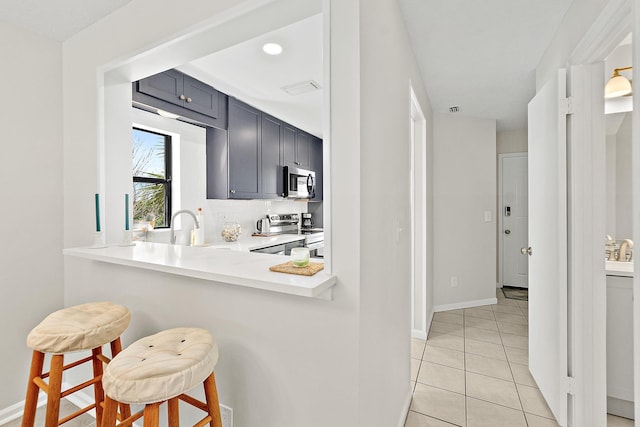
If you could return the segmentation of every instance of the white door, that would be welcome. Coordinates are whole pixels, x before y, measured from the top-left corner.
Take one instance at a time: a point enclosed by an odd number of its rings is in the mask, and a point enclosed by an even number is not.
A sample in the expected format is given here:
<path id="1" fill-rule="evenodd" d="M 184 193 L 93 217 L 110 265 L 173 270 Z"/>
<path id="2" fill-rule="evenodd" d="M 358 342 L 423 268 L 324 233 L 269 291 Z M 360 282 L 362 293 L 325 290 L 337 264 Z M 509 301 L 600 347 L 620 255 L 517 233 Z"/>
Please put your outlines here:
<path id="1" fill-rule="evenodd" d="M 528 246 L 528 157 L 526 153 L 499 155 L 501 219 L 500 233 L 501 233 L 500 245 L 501 285 L 506 286 L 528 288 L 528 256 L 521 254 L 521 248 Z"/>
<path id="2" fill-rule="evenodd" d="M 549 82 L 543 87 L 529 104 L 528 112 L 529 178 L 529 245 L 530 249 L 529 270 L 529 368 L 550 408 L 561 426 L 567 426 L 567 203 L 566 150 L 566 70 L 560 70 L 557 79 Z"/>

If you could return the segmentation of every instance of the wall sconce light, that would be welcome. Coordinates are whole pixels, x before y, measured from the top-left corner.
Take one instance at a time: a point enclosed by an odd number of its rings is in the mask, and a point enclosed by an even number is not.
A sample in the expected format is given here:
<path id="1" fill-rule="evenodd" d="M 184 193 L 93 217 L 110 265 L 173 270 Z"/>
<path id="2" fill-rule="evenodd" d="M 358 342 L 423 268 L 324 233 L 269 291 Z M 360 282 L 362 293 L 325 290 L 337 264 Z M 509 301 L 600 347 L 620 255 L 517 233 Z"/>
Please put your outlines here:
<path id="1" fill-rule="evenodd" d="M 605 88 L 605 98 L 611 98 L 623 96 L 628 95 L 632 93 L 632 89 L 631 82 L 625 77 L 620 75 L 618 72 L 633 69 L 630 65 L 629 67 L 625 67 L 619 68 L 614 69 L 612 77 L 607 84 Z"/>

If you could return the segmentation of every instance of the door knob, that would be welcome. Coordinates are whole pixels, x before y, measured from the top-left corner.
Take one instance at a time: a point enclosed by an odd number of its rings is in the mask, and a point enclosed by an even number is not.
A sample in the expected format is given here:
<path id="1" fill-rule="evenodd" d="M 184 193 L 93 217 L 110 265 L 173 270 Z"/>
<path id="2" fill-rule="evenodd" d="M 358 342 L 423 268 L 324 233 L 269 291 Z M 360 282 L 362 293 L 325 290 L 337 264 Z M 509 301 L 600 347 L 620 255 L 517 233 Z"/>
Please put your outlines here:
<path id="1" fill-rule="evenodd" d="M 509 229 L 507 229 L 503 232 L 508 235 L 511 233 L 511 230 Z"/>
<path id="2" fill-rule="evenodd" d="M 521 252 L 523 255 L 527 255 L 527 253 L 530 257 L 532 254 L 532 248 L 530 247 L 526 247 L 528 248 L 523 247 L 522 249 L 521 247 Z"/>

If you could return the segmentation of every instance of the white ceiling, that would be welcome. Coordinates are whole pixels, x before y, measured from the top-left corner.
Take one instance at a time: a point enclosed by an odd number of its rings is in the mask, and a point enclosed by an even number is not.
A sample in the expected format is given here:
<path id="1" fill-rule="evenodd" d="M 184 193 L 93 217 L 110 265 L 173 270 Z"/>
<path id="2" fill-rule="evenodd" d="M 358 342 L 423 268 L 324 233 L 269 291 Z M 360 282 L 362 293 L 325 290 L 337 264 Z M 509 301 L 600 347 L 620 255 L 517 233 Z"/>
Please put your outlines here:
<path id="1" fill-rule="evenodd" d="M 7 22 L 45 37 L 60 41 L 63 41 L 106 16 L 112 12 L 130 2 L 132 0 L 0 0 L 0 21 Z"/>
<path id="2" fill-rule="evenodd" d="M 447 113 L 450 106 L 460 106 L 460 115 L 496 119 L 498 130 L 527 129 L 527 105 L 535 93 L 535 68 L 553 37 L 566 11 L 573 0 L 486 0 L 480 1 L 458 0 L 399 0 L 407 25 L 410 38 L 434 111 Z"/>
<path id="3" fill-rule="evenodd" d="M 282 87 L 311 80 L 323 85 L 322 34 L 322 13 L 228 48 L 177 68 L 198 79 L 208 83 L 220 90 L 306 131 L 318 136 L 322 136 L 322 117 L 323 89 L 292 96 L 285 92 Z M 282 54 L 274 56 L 263 53 L 262 46 L 268 42 L 276 42 L 284 48 Z"/>
<path id="4" fill-rule="evenodd" d="M 526 129 L 527 105 L 535 92 L 535 68 L 552 38 L 572 0 L 489 0 L 479 1 L 457 0 L 398 0 L 403 11 L 410 37 L 434 111 L 447 113 L 450 106 L 460 106 L 460 115 L 496 119 L 498 130 Z M 284 85 L 312 79 L 322 84 L 322 50 L 321 19 L 318 15 L 281 31 L 249 41 L 186 65 L 182 69 L 247 102 L 264 109 L 314 134 L 321 132 L 322 91 L 293 97 L 279 90 Z M 0 19 L 57 40 L 64 40 L 132 0 L 0 0 Z M 280 40 L 286 51 L 279 57 L 268 57 L 257 49 L 267 39 Z"/>

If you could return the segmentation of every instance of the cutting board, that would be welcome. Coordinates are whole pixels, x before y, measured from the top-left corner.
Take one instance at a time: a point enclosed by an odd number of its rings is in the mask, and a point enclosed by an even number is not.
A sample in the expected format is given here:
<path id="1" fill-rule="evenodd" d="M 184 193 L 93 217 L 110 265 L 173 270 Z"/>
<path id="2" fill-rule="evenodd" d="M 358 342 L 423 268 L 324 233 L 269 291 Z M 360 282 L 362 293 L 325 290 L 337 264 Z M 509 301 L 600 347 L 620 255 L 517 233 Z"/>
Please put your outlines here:
<path id="1" fill-rule="evenodd" d="M 278 272 L 308 276 L 311 276 L 322 270 L 324 267 L 324 263 L 320 263 L 310 262 L 307 266 L 303 267 L 295 267 L 291 261 L 273 266 L 269 268 L 271 271 Z"/>

